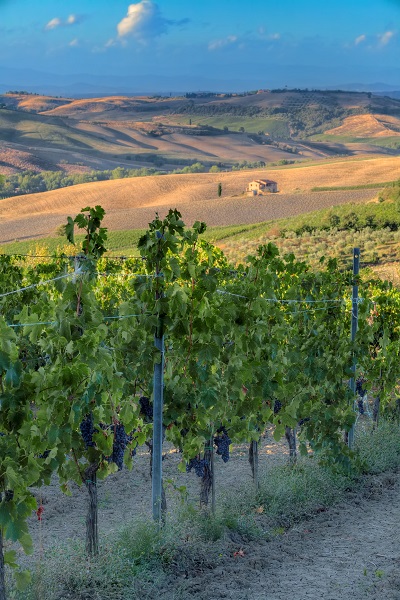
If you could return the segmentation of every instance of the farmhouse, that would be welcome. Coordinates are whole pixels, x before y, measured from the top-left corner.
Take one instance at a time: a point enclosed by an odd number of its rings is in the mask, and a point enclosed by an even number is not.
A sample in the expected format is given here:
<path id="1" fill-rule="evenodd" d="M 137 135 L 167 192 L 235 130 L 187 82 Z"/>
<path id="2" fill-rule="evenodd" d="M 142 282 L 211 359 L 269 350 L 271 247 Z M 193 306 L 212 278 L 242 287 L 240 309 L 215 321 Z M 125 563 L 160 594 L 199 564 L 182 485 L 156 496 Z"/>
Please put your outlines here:
<path id="1" fill-rule="evenodd" d="M 277 182 L 270 180 L 264 179 L 266 180 L 255 180 L 249 183 L 246 191 L 248 196 L 263 195 L 269 193 L 274 193 L 278 191 Z"/>

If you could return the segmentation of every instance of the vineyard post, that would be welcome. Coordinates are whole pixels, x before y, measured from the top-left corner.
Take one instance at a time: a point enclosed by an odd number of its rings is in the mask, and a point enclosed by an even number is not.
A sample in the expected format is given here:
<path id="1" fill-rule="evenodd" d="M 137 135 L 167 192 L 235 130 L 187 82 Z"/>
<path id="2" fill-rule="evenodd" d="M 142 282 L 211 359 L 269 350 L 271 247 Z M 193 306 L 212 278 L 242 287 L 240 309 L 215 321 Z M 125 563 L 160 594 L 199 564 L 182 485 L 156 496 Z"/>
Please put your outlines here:
<path id="1" fill-rule="evenodd" d="M 258 442 L 256 441 L 252 441 L 252 445 L 253 465 L 253 477 L 255 488 L 256 493 L 258 493 L 259 489 L 259 480 L 258 469 L 259 457 Z"/>
<path id="2" fill-rule="evenodd" d="M 3 549 L 3 531 L 1 527 L 0 528 L 0 600 L 6 600 L 5 577 L 5 569 Z"/>
<path id="3" fill-rule="evenodd" d="M 163 432 L 163 388 L 164 384 L 163 379 L 164 375 L 164 338 L 162 328 L 162 320 L 160 319 L 155 338 L 155 345 L 160 353 L 160 361 L 154 365 L 153 394 L 153 435 L 152 480 L 152 496 L 153 518 L 158 525 L 161 525 L 162 515 L 162 454 Z"/>
<path id="4" fill-rule="evenodd" d="M 211 486 L 212 498 L 211 507 L 212 513 L 215 517 L 216 502 L 215 493 L 215 468 L 214 445 L 214 441 L 213 436 L 211 436 L 210 443 L 210 450 L 211 456 L 210 455 L 211 470 Z"/>
<path id="5" fill-rule="evenodd" d="M 360 254 L 360 248 L 353 248 L 353 279 L 351 325 L 351 341 L 354 342 L 355 340 L 358 327 L 358 287 L 357 278 L 359 274 Z M 354 398 L 356 391 L 356 380 L 355 376 L 356 370 L 356 359 L 354 355 L 353 359 L 353 363 L 351 368 L 352 372 L 352 376 L 349 383 L 352 394 L 351 402 L 354 403 Z M 354 444 L 355 425 L 353 423 L 348 435 L 348 446 L 351 450 Z"/>

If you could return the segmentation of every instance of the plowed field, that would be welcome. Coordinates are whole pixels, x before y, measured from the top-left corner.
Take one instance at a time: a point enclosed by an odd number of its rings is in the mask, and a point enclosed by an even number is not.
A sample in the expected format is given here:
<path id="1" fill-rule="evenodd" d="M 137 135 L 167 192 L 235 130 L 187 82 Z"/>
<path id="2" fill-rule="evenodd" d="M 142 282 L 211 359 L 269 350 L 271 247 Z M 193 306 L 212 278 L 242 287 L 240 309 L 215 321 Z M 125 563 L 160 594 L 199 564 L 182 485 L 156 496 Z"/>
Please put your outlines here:
<path id="1" fill-rule="evenodd" d="M 111 229 L 145 228 L 157 210 L 163 215 L 170 208 L 179 208 L 188 224 L 199 218 L 211 225 L 227 225 L 258 222 L 294 215 L 352 201 L 358 202 L 370 200 L 376 196 L 376 190 L 360 190 L 313 193 L 309 191 L 313 186 L 355 185 L 394 180 L 400 176 L 400 157 L 361 160 L 344 160 L 312 166 L 285 169 L 209 174 L 170 175 L 108 181 L 80 185 L 48 192 L 2 200 L 0 204 L 0 242 L 49 235 L 72 214 L 76 214 L 84 206 L 101 204 L 107 213 L 106 225 Z M 276 180 L 280 190 L 278 194 L 256 197 L 248 197 L 243 193 L 249 181 L 267 176 Z M 217 197 L 218 182 L 222 182 L 222 198 Z"/>

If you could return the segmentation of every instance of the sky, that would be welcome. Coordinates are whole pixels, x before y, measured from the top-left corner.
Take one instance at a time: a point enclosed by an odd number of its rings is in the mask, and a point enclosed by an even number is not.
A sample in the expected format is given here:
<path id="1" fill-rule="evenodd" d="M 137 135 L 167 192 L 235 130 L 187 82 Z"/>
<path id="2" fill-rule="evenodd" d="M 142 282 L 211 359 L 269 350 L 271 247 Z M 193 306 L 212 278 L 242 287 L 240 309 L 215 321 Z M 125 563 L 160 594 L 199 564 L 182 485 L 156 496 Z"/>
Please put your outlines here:
<path id="1" fill-rule="evenodd" d="M 201 89 L 205 86 L 223 88 L 264 88 L 280 86 L 299 87 L 333 86 L 344 83 L 368 83 L 381 82 L 400 87 L 400 0 L 246 0 L 203 0 L 196 2 L 185 0 L 143 0 L 131 3 L 125 0 L 0 0 L 0 83 L 4 83 L 23 68 L 61 76 L 87 75 L 88 81 L 92 78 L 118 77 L 145 82 L 158 77 L 160 86 L 171 84 Z"/>

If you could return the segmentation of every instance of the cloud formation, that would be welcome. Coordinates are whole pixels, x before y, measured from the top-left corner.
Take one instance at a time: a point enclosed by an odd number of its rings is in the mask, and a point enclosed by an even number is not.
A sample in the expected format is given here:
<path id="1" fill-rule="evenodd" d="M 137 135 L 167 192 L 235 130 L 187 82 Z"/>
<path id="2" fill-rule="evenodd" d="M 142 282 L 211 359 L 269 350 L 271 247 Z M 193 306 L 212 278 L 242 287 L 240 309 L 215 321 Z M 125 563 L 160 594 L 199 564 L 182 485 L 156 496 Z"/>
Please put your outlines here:
<path id="1" fill-rule="evenodd" d="M 354 43 L 356 46 L 366 41 L 367 37 L 365 34 L 361 34 L 363 35 L 359 35 L 355 40 Z"/>
<path id="2" fill-rule="evenodd" d="M 386 46 L 391 40 L 394 37 L 395 33 L 394 31 L 386 31 L 385 33 L 378 35 L 379 43 L 382 46 Z"/>
<path id="3" fill-rule="evenodd" d="M 238 41 L 238 37 L 233 35 L 230 35 L 225 38 L 213 41 L 208 44 L 208 48 L 210 51 L 214 51 L 225 47 L 233 44 Z"/>
<path id="4" fill-rule="evenodd" d="M 183 19 L 178 21 L 166 19 L 162 14 L 157 4 L 151 0 L 142 0 L 138 3 L 129 5 L 127 14 L 117 25 L 118 36 L 121 41 L 129 37 L 136 38 L 136 40 L 143 42 L 166 33 L 171 26 L 188 24 L 189 19 Z"/>
<path id="5" fill-rule="evenodd" d="M 52 30 L 61 27 L 66 27 L 78 24 L 81 20 L 82 19 L 78 15 L 70 14 L 66 20 L 62 20 L 61 18 L 57 17 L 56 17 L 52 19 L 46 24 L 45 29 L 46 30 Z"/>

